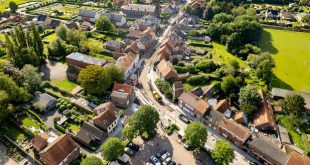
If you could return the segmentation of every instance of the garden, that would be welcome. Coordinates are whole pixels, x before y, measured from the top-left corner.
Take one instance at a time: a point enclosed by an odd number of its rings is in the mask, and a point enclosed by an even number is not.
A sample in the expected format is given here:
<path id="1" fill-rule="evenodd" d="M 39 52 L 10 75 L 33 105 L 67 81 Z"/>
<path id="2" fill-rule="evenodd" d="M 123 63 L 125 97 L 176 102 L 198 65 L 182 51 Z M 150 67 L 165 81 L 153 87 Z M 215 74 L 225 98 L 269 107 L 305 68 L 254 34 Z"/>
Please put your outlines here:
<path id="1" fill-rule="evenodd" d="M 93 114 L 90 112 L 77 107 L 70 101 L 66 99 L 59 98 L 57 101 L 56 107 L 60 110 L 58 111 L 64 116 L 61 118 L 56 118 L 54 122 L 55 126 L 55 128 L 59 131 L 63 133 L 65 133 L 65 131 L 68 131 L 72 133 L 77 133 L 80 129 L 81 124 L 84 122 L 89 120 L 93 118 Z"/>
<path id="2" fill-rule="evenodd" d="M 76 84 L 72 82 L 67 79 L 64 79 L 60 80 L 53 80 L 51 83 L 52 85 L 58 87 L 58 88 L 67 92 L 71 92 L 76 86 L 77 88 L 77 84 Z"/>
<path id="3" fill-rule="evenodd" d="M 310 92 L 310 55 L 310 45 L 309 47 L 310 39 L 310 33 L 300 32 L 296 32 L 280 30 L 268 29 L 264 29 L 261 40 L 260 45 L 263 51 L 271 52 L 275 61 L 274 77 L 272 81 L 272 86 L 287 89 L 291 89 L 302 92 Z"/>

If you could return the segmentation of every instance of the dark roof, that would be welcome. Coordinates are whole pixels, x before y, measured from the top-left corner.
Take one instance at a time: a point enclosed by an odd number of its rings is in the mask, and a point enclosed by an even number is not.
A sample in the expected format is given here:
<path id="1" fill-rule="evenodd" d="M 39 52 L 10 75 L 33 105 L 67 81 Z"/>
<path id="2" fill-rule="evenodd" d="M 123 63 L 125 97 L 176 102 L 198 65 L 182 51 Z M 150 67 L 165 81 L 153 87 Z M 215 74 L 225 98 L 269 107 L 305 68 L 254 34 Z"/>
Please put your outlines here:
<path id="1" fill-rule="evenodd" d="M 74 52 L 65 57 L 68 59 L 70 59 L 91 65 L 104 66 L 102 65 L 106 64 L 106 60 L 101 59 L 94 57 L 81 53 L 77 52 Z"/>
<path id="2" fill-rule="evenodd" d="M 271 143 L 267 141 L 266 140 L 259 137 L 260 138 L 254 138 L 249 144 L 249 146 L 257 151 L 261 154 L 262 154 L 261 156 L 268 158 L 277 164 L 281 165 L 285 165 L 288 160 L 288 155 L 282 151 L 276 146 L 275 146 Z"/>
<path id="3" fill-rule="evenodd" d="M 156 6 L 152 5 L 148 5 L 136 4 L 127 4 L 129 5 L 125 5 L 121 7 L 123 10 L 138 11 L 155 12 L 156 10 Z"/>
<path id="4" fill-rule="evenodd" d="M 35 97 L 33 101 L 33 103 L 38 103 L 45 108 L 46 108 L 53 104 L 57 101 L 56 98 L 55 98 L 52 96 L 46 93 L 36 92 L 35 93 Z"/>
<path id="5" fill-rule="evenodd" d="M 46 20 L 48 16 L 46 15 L 38 15 L 37 17 L 37 21 L 45 21 Z"/>
<path id="6" fill-rule="evenodd" d="M 78 16 L 85 17 L 94 18 L 96 16 L 96 12 L 92 10 L 81 10 L 78 14 Z"/>
<path id="7" fill-rule="evenodd" d="M 265 12 L 270 13 L 276 16 L 280 13 L 276 10 L 270 10 L 270 9 Z"/>
<path id="8" fill-rule="evenodd" d="M 102 131 L 96 127 L 91 123 L 88 122 L 84 122 L 81 128 L 77 134 L 75 135 L 76 137 L 77 138 L 86 144 L 90 144 L 91 141 L 96 140 L 100 140 L 104 135 L 103 131 Z"/>
<path id="9" fill-rule="evenodd" d="M 59 26 L 61 22 L 61 21 L 53 19 L 52 19 L 51 23 L 48 25 L 52 28 L 55 28 Z"/>
<path id="10" fill-rule="evenodd" d="M 271 92 L 273 97 L 277 97 L 284 98 L 288 95 L 291 94 L 298 94 L 302 96 L 303 97 L 304 97 L 306 105 L 305 107 L 308 109 L 310 109 L 310 94 L 308 93 L 299 92 L 285 89 L 277 88 L 272 88 L 272 92 Z"/>
<path id="11" fill-rule="evenodd" d="M 212 109 L 209 109 L 206 113 L 204 117 L 213 125 L 216 126 L 218 126 L 221 121 L 223 120 L 224 116 L 225 115 L 221 113 Z"/>

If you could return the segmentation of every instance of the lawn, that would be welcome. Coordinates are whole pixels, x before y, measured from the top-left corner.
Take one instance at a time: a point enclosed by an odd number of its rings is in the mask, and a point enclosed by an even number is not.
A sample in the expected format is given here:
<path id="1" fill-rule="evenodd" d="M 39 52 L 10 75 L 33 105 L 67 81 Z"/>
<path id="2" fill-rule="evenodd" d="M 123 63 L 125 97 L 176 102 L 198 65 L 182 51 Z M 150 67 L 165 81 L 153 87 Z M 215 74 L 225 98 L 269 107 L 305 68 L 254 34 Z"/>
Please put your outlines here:
<path id="1" fill-rule="evenodd" d="M 56 33 L 52 33 L 54 34 L 49 35 L 44 38 L 44 40 L 48 41 L 49 43 L 56 39 L 57 37 Z"/>
<path id="2" fill-rule="evenodd" d="M 64 80 L 56 80 L 52 81 L 52 84 L 56 86 L 61 89 L 66 90 L 64 91 L 70 92 L 78 85 L 72 82 L 67 79 L 62 79 Z"/>
<path id="3" fill-rule="evenodd" d="M 16 124 L 11 123 L 6 125 L 6 129 L 5 130 L 7 131 L 2 132 L 5 134 L 13 140 L 17 141 L 18 139 L 18 141 L 24 139 L 26 136 L 19 128 L 14 125 Z"/>
<path id="4" fill-rule="evenodd" d="M 275 76 L 272 83 L 273 86 L 282 88 L 291 89 L 302 92 L 310 92 L 310 33 L 298 32 L 287 31 L 281 30 L 268 29 L 264 29 L 261 40 L 260 45 L 263 51 L 267 51 L 271 53 L 275 61 L 276 67 L 274 71 Z"/>
<path id="5" fill-rule="evenodd" d="M 4 8 L 8 8 L 10 2 L 13 1 L 17 4 L 19 4 L 29 1 L 27 0 L 0 0 L 0 12 L 2 12 L 6 9 Z"/>
<path id="6" fill-rule="evenodd" d="M 40 129 L 40 126 L 33 120 L 29 119 L 29 117 L 26 117 L 22 119 L 22 124 L 28 128 L 33 127 L 37 129 Z"/>

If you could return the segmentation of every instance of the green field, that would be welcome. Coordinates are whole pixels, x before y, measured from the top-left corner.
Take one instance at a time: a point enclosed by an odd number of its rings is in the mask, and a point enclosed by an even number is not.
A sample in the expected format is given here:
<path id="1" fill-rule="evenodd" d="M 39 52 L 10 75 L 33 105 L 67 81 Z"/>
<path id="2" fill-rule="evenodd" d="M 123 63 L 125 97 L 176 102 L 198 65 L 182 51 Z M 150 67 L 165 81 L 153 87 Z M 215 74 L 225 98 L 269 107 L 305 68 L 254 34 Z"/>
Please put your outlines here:
<path id="1" fill-rule="evenodd" d="M 265 29 L 262 35 L 260 45 L 263 51 L 267 51 L 271 53 L 275 61 L 276 67 L 274 71 L 275 76 L 272 82 L 273 86 L 282 88 L 293 89 L 297 91 L 306 92 L 310 92 L 310 33 L 299 32 L 285 31 L 283 30 Z"/>
<path id="2" fill-rule="evenodd" d="M 17 4 L 19 4 L 29 1 L 27 0 L 0 0 L 0 10 L 1 12 L 5 10 L 5 8 L 8 8 L 10 2 L 13 1 Z"/>

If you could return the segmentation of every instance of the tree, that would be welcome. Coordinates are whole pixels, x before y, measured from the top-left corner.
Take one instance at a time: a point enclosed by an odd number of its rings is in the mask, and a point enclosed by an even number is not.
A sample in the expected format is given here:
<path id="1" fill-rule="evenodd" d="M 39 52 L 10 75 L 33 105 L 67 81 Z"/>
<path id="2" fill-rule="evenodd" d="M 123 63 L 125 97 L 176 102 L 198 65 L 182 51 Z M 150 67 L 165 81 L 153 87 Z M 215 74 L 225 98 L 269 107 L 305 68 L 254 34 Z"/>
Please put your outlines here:
<path id="1" fill-rule="evenodd" d="M 170 18 L 171 18 L 171 15 L 170 14 L 166 12 L 162 12 L 160 16 L 160 19 L 162 23 L 168 23 Z"/>
<path id="2" fill-rule="evenodd" d="M 18 7 L 18 5 L 13 1 L 12 0 L 9 4 L 9 7 L 11 11 L 15 13 L 17 11 Z"/>
<path id="3" fill-rule="evenodd" d="M 149 135 L 153 135 L 156 127 L 159 120 L 159 115 L 155 108 L 151 107 L 153 106 L 146 105 L 142 105 L 133 115 L 129 117 L 128 123 L 127 125 L 133 128 L 127 128 L 127 131 L 130 130 L 134 130 L 132 134 L 126 135 L 125 136 L 129 139 L 134 139 L 132 138 L 133 136 L 135 137 L 139 135 L 141 136 L 142 135 L 145 133 L 147 133 Z M 124 132 L 125 134 L 126 132 L 126 131 Z"/>
<path id="4" fill-rule="evenodd" d="M 33 22 L 32 22 L 30 26 L 32 34 L 32 38 L 33 48 L 37 55 L 38 56 L 40 57 L 40 60 L 43 60 L 44 56 L 44 46 L 39 30 L 35 25 Z"/>
<path id="5" fill-rule="evenodd" d="M 94 65 L 90 66 L 89 66 L 84 69 L 81 70 L 78 76 L 78 81 L 80 84 L 89 94 L 100 95 L 108 89 L 112 83 L 108 73 L 106 69 L 102 67 Z"/>
<path id="6" fill-rule="evenodd" d="M 235 78 L 230 75 L 225 77 L 224 77 L 222 81 L 221 86 L 222 90 L 227 94 L 229 94 L 237 92 L 239 87 L 238 86 L 237 80 Z"/>
<path id="7" fill-rule="evenodd" d="M 122 135 L 124 140 L 131 141 L 137 136 L 136 133 L 136 131 L 134 127 L 129 125 L 127 125 L 123 128 L 125 129 L 122 129 Z"/>
<path id="8" fill-rule="evenodd" d="M 119 83 L 124 81 L 124 73 L 123 69 L 122 69 L 118 67 L 114 64 L 111 63 L 111 64 L 106 65 L 105 67 L 111 80 L 114 81 L 119 82 Z"/>
<path id="9" fill-rule="evenodd" d="M 215 71 L 217 67 L 215 63 L 211 60 L 202 60 L 200 61 L 195 65 L 196 69 L 200 69 L 198 70 L 208 73 Z"/>
<path id="10" fill-rule="evenodd" d="M 64 25 L 62 24 L 56 28 L 55 32 L 57 36 L 58 37 L 63 40 L 65 40 L 63 41 L 67 40 L 67 38 L 68 28 Z"/>
<path id="11" fill-rule="evenodd" d="M 223 165 L 227 165 L 233 161 L 235 157 L 234 151 L 233 147 L 229 144 L 229 142 L 222 140 L 218 140 L 220 141 L 217 141 L 214 149 L 211 154 L 212 159 L 214 160 L 216 164 Z"/>
<path id="12" fill-rule="evenodd" d="M 6 91 L 2 90 L 0 90 L 0 123 L 5 120 L 9 113 L 10 114 L 12 111 L 11 106 L 9 106 L 9 97 Z"/>
<path id="13" fill-rule="evenodd" d="M 207 131 L 206 127 L 201 124 L 202 123 L 196 122 L 192 122 L 194 123 L 189 124 L 185 131 L 185 133 L 184 137 L 190 146 L 196 148 L 203 148 L 205 145 L 207 138 Z"/>
<path id="14" fill-rule="evenodd" d="M 258 110 L 259 106 L 261 105 L 261 101 L 262 101 L 257 89 L 258 88 L 256 88 L 252 86 L 247 86 L 242 88 L 241 89 L 239 95 L 239 103 L 241 111 L 245 112 L 247 115 L 251 115 Z"/>
<path id="15" fill-rule="evenodd" d="M 95 25 L 97 30 L 102 31 L 106 31 L 111 32 L 115 31 L 115 25 L 105 16 L 101 16 L 101 18 L 100 16 L 98 20 L 97 20 Z"/>
<path id="16" fill-rule="evenodd" d="M 292 95 L 287 95 L 283 102 L 281 104 L 282 110 L 287 114 L 292 114 L 299 117 L 301 114 L 301 113 L 305 112 L 306 109 L 305 106 L 306 105 L 305 100 L 301 95 L 297 94 L 290 94 Z"/>
<path id="17" fill-rule="evenodd" d="M 22 75 L 24 80 L 23 84 L 25 88 L 28 92 L 33 92 L 38 89 L 42 81 L 41 76 L 38 72 L 37 68 L 36 68 L 31 65 L 27 64 L 21 70 Z"/>
<path id="18" fill-rule="evenodd" d="M 81 165 L 103 165 L 103 164 L 102 160 L 95 156 L 90 156 L 92 157 L 88 157 L 82 160 Z"/>
<path id="19" fill-rule="evenodd" d="M 108 161 L 112 161 L 116 160 L 120 155 L 121 157 L 124 153 L 124 150 L 125 146 L 123 144 L 118 138 L 114 137 L 109 137 L 111 138 L 108 138 L 104 144 L 103 144 L 101 152 L 103 158 Z"/>
<path id="20" fill-rule="evenodd" d="M 270 61 L 265 60 L 261 62 L 258 66 L 256 70 L 256 73 L 257 77 L 262 78 L 260 79 L 267 81 L 265 82 L 270 82 L 270 81 L 272 77 L 272 68 L 274 67 L 273 63 L 268 62 Z"/>

